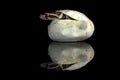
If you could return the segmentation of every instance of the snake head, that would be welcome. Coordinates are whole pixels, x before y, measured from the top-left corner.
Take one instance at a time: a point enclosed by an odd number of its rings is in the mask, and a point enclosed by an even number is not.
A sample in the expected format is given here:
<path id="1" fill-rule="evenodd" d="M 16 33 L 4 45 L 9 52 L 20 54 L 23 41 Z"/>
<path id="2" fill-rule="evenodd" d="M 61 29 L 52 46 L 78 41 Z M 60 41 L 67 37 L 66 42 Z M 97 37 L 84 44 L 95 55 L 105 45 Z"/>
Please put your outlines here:
<path id="1" fill-rule="evenodd" d="M 63 13 L 58 11 L 53 11 L 55 12 L 47 12 L 43 14 L 40 14 L 40 19 L 45 20 L 52 20 L 56 19 L 65 20 L 75 20 L 75 19 Z"/>

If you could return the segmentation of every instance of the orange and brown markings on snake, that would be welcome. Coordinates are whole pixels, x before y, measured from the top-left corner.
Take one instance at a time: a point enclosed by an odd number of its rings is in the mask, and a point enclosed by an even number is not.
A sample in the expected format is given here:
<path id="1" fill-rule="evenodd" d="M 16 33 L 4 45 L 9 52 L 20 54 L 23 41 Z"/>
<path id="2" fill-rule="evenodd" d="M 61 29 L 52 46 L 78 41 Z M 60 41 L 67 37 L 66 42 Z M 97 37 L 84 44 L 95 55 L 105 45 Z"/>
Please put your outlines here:
<path id="1" fill-rule="evenodd" d="M 47 12 L 43 14 L 40 15 L 40 19 L 45 20 L 52 20 L 56 19 L 65 20 L 63 19 L 68 20 L 75 20 L 75 19 L 63 13 L 58 11 L 53 11 L 55 12 Z"/>

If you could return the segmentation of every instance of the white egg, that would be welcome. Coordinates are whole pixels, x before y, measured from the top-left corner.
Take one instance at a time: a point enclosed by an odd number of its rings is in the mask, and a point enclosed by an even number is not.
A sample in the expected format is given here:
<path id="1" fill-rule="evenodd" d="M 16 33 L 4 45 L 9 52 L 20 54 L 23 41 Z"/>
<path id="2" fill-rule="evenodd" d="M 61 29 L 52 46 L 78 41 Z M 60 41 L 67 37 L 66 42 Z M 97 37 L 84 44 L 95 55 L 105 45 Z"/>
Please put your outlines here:
<path id="1" fill-rule="evenodd" d="M 60 12 L 69 16 L 75 20 L 67 19 L 57 19 L 57 18 L 53 20 L 52 21 L 48 27 L 48 34 L 51 39 L 55 41 L 67 42 L 74 41 L 81 41 L 87 39 L 91 37 L 94 31 L 94 25 L 92 21 L 86 16 L 82 13 L 77 11 L 71 10 L 58 10 L 58 12 Z M 61 16 L 62 15 L 58 16 L 61 17 Z"/>
<path id="2" fill-rule="evenodd" d="M 61 68 L 63 70 L 75 70 L 80 68 L 84 66 L 93 59 L 94 55 L 94 50 L 91 45 L 88 44 L 84 42 L 80 42 L 82 43 L 52 43 L 49 45 L 48 52 L 49 55 L 54 64 L 58 64 Z"/>

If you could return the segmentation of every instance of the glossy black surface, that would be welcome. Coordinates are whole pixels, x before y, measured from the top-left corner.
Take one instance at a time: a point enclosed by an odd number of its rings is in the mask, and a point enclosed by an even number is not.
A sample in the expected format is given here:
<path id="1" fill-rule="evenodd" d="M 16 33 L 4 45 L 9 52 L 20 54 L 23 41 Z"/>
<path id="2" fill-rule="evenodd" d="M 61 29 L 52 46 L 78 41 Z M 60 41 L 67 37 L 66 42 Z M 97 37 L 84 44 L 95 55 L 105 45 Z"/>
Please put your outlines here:
<path id="1" fill-rule="evenodd" d="M 103 18 L 99 16 L 104 14 L 102 12 L 100 15 L 101 10 L 99 2 L 91 0 L 73 0 L 75 1 L 69 0 L 70 1 L 66 0 L 40 0 L 38 1 L 33 1 L 30 8 L 31 13 L 32 13 L 30 17 L 32 22 L 30 22 L 31 26 L 29 28 L 30 33 L 29 34 L 28 46 L 28 51 L 25 58 L 28 61 L 24 64 L 26 65 L 26 63 L 28 67 L 26 67 L 26 75 L 30 76 L 28 77 L 30 78 L 38 80 L 44 80 L 42 79 L 51 80 L 66 80 L 70 79 L 73 80 L 94 79 L 98 80 L 97 79 L 96 77 L 103 78 L 109 70 L 105 65 L 109 64 L 109 60 L 106 60 L 106 57 L 108 54 L 104 43 L 102 44 L 99 42 L 105 42 L 107 41 L 103 39 L 103 36 L 106 36 L 107 34 L 105 29 L 106 29 L 106 26 L 104 26 L 105 28 L 101 28 L 105 22 L 105 20 L 102 21 L 102 25 L 101 22 L 101 21 Z M 47 27 L 49 25 L 50 21 L 44 21 L 39 19 L 39 15 L 44 12 L 49 11 L 59 10 L 60 9 L 67 9 L 76 10 L 82 12 L 88 16 L 93 22 L 95 26 L 95 31 L 92 37 L 84 41 L 90 44 L 93 48 L 95 52 L 95 55 L 92 61 L 85 66 L 77 70 L 71 71 L 64 71 L 66 72 L 60 71 L 50 70 L 44 69 L 40 67 L 40 64 L 44 62 L 51 62 L 51 60 L 49 56 L 48 55 L 48 47 L 51 42 L 54 42 L 48 38 Z M 101 1 L 100 3 L 102 3 Z"/>

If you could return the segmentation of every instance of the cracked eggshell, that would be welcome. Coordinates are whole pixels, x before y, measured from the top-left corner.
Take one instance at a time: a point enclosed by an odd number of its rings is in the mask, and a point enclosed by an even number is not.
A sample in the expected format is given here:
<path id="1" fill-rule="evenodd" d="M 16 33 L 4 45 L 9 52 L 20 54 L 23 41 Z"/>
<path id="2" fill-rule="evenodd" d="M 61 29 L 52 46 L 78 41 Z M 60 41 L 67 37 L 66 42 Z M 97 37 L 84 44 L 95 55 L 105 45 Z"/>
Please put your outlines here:
<path id="1" fill-rule="evenodd" d="M 56 19 L 52 21 L 48 27 L 48 34 L 51 39 L 55 41 L 61 41 L 65 42 L 70 41 L 81 41 L 87 39 L 92 36 L 92 35 L 94 31 L 94 25 L 92 21 L 86 16 L 82 13 L 77 11 L 69 10 L 57 10 L 75 19 L 77 20 L 66 20 L 68 19 L 64 20 Z"/>

